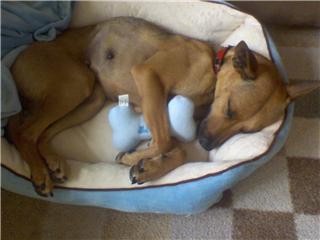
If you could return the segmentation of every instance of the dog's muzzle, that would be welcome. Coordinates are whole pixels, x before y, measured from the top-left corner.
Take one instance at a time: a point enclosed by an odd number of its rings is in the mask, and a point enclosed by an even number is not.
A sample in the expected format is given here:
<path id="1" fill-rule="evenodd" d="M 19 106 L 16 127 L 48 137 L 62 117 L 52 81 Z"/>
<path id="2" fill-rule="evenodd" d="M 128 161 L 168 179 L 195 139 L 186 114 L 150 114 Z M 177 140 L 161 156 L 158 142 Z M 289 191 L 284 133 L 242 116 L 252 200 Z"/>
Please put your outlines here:
<path id="1" fill-rule="evenodd" d="M 207 131 L 207 122 L 205 119 L 200 125 L 199 129 L 198 140 L 200 144 L 205 150 L 209 151 L 211 150 L 218 145 L 214 138 L 209 135 Z"/>

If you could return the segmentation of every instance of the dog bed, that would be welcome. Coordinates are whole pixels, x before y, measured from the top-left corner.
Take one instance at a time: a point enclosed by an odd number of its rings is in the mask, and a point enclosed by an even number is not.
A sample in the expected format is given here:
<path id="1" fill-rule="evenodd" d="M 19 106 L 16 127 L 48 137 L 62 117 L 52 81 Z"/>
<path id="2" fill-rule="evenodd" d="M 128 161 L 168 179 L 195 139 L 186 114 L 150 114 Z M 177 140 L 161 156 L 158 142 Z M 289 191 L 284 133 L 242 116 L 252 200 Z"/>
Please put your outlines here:
<path id="1" fill-rule="evenodd" d="M 54 188 L 54 197 L 45 199 L 54 202 L 83 205 L 97 206 L 132 212 L 147 212 L 185 214 L 191 214 L 204 211 L 221 199 L 223 192 L 233 186 L 242 179 L 247 177 L 259 167 L 272 158 L 282 147 L 286 139 L 291 123 L 293 112 L 293 104 L 289 105 L 281 120 L 256 133 L 235 135 L 218 148 L 208 152 L 202 149 L 197 141 L 184 145 L 188 156 L 188 162 L 158 180 L 139 185 L 131 185 L 129 178 L 129 167 L 117 164 L 114 160 L 117 152 L 112 146 L 111 128 L 108 123 L 108 112 L 114 104 L 108 102 L 103 110 L 89 121 L 79 126 L 66 130 L 55 137 L 52 143 L 54 147 L 60 155 L 66 158 L 70 167 L 69 181 Z M 209 42 L 216 50 L 222 46 L 235 45 L 244 39 L 250 48 L 272 60 L 277 66 L 284 80 L 288 80 L 277 51 L 269 35 L 255 18 L 236 9 L 232 5 L 220 2 L 158 3 L 126 2 L 76 2 L 74 8 L 71 26 L 76 27 L 98 23 L 111 17 L 122 16 L 132 16 L 142 18 L 168 29 L 173 32 Z M 30 172 L 26 163 L 22 161 L 16 149 L 3 137 L 1 141 L 2 149 L 1 155 L 2 163 L 2 187 L 7 190 L 36 198 L 41 198 L 34 192 L 30 179 Z"/>

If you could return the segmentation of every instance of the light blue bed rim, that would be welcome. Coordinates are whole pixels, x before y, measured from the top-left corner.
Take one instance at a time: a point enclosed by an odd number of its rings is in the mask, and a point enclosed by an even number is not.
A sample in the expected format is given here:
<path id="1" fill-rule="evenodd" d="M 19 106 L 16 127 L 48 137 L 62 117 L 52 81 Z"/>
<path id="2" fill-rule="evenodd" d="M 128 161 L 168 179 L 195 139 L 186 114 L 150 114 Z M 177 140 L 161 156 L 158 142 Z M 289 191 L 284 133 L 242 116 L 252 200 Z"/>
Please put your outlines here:
<path id="1" fill-rule="evenodd" d="M 43 199 L 47 201 L 76 205 L 93 206 L 108 208 L 129 212 L 145 212 L 160 213 L 183 214 L 194 214 L 202 212 L 206 210 L 221 199 L 224 191 L 230 189 L 241 180 L 247 177 L 257 169 L 275 156 L 283 146 L 287 138 L 293 116 L 294 106 L 292 102 L 287 108 L 283 122 L 267 152 L 253 159 L 233 166 L 225 170 L 196 178 L 191 179 L 170 184 L 132 188 L 102 189 L 79 189 L 75 188 L 55 187 L 53 198 L 42 198 L 35 193 L 32 185 L 29 179 L 14 172 L 2 163 L 1 168 L 1 172 L 2 188 L 6 190 L 34 198 Z M 276 65 L 285 82 L 289 81 L 277 50 L 269 34 L 264 27 L 264 33 L 272 60 Z M 219 3 L 224 4 L 232 8 L 234 8 L 231 4 Z"/>

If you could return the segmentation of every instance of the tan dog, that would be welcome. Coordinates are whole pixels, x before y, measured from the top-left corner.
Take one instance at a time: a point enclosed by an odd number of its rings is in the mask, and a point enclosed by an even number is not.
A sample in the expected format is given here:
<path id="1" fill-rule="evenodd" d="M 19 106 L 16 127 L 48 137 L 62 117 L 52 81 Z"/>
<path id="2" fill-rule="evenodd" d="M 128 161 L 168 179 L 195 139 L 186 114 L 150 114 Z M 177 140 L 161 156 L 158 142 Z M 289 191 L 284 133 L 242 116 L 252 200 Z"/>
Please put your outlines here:
<path id="1" fill-rule="evenodd" d="M 17 58 L 12 70 L 20 95 L 24 111 L 9 119 L 8 134 L 24 160 L 29 164 L 35 189 L 40 195 L 47 196 L 52 193 L 53 182 L 62 182 L 66 180 L 66 172 L 65 161 L 50 149 L 49 141 L 58 133 L 65 129 L 88 120 L 102 108 L 106 97 L 116 101 L 118 94 L 129 94 L 131 103 L 136 107 L 141 109 L 152 134 L 152 143 L 148 149 L 118 155 L 118 162 L 132 166 L 130 173 L 132 183 L 141 183 L 160 177 L 184 163 L 185 154 L 176 141 L 170 137 L 166 107 L 169 96 L 179 94 L 192 98 L 197 110 L 214 102 L 211 112 L 201 125 L 200 142 L 204 148 L 209 149 L 219 145 L 228 138 L 239 131 L 257 131 L 279 119 L 288 103 L 294 98 L 315 88 L 315 84 L 284 85 L 272 63 L 263 57 L 250 51 L 244 41 L 227 53 L 220 72 L 217 77 L 213 70 L 214 52 L 206 43 L 171 34 L 145 21 L 132 18 L 115 18 L 99 25 L 67 31 L 55 40 L 48 43 L 34 43 Z M 198 110 L 196 117 L 201 117 Z"/>

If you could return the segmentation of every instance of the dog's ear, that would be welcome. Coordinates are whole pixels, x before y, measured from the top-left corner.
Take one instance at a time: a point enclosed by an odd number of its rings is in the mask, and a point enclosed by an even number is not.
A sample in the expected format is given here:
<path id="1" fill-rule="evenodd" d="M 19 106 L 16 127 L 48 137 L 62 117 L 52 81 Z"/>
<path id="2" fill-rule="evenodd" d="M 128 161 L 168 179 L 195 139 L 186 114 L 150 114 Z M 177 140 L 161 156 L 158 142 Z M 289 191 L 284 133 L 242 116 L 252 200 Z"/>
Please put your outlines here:
<path id="1" fill-rule="evenodd" d="M 291 101 L 294 100 L 299 97 L 309 93 L 310 92 L 318 88 L 320 88 L 320 81 L 299 81 L 299 82 L 288 84 L 286 85 L 287 92 Z"/>
<path id="2" fill-rule="evenodd" d="M 256 73 L 258 65 L 257 61 L 254 55 L 250 50 L 247 45 L 244 41 L 241 41 L 235 48 L 235 52 L 234 56 L 232 60 L 233 64 L 233 66 L 238 73 L 240 74 L 242 79 L 245 80 L 254 80 L 256 77 Z"/>

